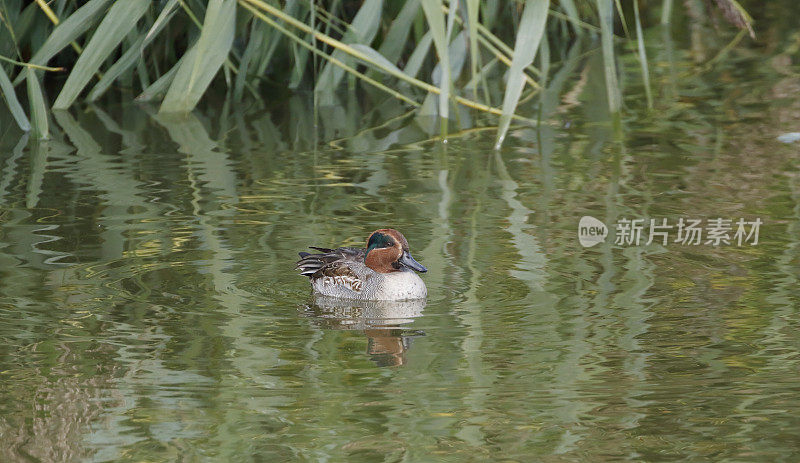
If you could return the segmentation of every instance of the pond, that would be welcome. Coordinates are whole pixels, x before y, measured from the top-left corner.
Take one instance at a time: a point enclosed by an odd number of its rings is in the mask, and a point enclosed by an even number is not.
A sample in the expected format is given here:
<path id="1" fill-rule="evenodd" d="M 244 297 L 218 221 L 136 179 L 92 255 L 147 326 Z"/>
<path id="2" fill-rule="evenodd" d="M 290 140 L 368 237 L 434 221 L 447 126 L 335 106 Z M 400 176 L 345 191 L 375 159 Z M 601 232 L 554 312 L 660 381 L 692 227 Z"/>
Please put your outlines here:
<path id="1" fill-rule="evenodd" d="M 501 151 L 494 150 L 496 122 L 459 117 L 446 144 L 437 137 L 438 121 L 419 118 L 383 96 L 356 92 L 343 95 L 340 106 L 314 109 L 308 93 L 282 96 L 265 109 L 239 108 L 219 100 L 184 118 L 159 116 L 153 107 L 107 103 L 52 114 L 53 141 L 36 143 L 12 129 L 5 115 L 0 143 L 0 385 L 1 461 L 620 461 L 794 461 L 800 458 L 798 279 L 800 275 L 800 143 L 777 140 L 784 133 L 800 131 L 800 78 L 781 50 L 748 47 L 702 70 L 690 65 L 697 52 L 668 36 L 654 50 L 657 110 L 644 111 L 640 83 L 627 83 L 625 116 L 615 123 L 606 110 L 601 59 L 595 45 L 570 50 L 561 69 L 580 64 L 585 71 L 553 73 L 546 89 L 534 97 L 541 123 L 514 126 Z M 385 226 L 403 231 L 417 260 L 427 267 L 428 300 L 385 305 L 313 299 L 307 280 L 294 271 L 297 253 L 311 246 L 362 246 L 371 231 Z M 730 242 L 676 242 L 678 221 L 700 219 L 706 233 L 714 219 L 731 220 Z M 617 226 L 638 219 L 673 225 L 667 240 L 622 241 Z M 606 225 L 610 236 L 598 246 L 582 247 L 577 224 L 586 215 Z M 760 223 L 759 235 L 733 239 L 739 219 Z"/>

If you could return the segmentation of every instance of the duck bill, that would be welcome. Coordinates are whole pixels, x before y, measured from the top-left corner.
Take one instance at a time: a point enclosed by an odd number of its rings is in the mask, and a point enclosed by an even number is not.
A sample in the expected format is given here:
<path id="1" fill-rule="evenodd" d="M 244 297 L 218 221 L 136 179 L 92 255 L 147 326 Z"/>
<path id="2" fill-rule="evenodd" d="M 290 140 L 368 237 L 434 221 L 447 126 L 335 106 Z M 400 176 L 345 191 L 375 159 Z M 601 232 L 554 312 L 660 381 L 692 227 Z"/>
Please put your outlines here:
<path id="1" fill-rule="evenodd" d="M 422 265 L 414 259 L 408 251 L 404 251 L 402 255 L 398 260 L 401 265 L 405 267 L 421 273 L 427 272 L 427 268 Z"/>

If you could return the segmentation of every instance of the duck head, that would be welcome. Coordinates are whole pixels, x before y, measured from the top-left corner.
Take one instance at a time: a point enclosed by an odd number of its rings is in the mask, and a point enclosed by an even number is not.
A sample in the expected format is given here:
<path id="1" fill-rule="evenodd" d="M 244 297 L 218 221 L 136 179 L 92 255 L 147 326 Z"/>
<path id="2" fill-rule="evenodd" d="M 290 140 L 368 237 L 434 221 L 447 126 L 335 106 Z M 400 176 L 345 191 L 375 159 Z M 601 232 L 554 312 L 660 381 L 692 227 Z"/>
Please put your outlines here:
<path id="1" fill-rule="evenodd" d="M 380 229 L 373 232 L 368 239 L 365 260 L 366 266 L 379 273 L 388 273 L 401 271 L 407 268 L 422 273 L 427 272 L 427 269 L 413 258 L 410 253 L 408 244 L 404 236 L 396 230 L 392 229 Z"/>

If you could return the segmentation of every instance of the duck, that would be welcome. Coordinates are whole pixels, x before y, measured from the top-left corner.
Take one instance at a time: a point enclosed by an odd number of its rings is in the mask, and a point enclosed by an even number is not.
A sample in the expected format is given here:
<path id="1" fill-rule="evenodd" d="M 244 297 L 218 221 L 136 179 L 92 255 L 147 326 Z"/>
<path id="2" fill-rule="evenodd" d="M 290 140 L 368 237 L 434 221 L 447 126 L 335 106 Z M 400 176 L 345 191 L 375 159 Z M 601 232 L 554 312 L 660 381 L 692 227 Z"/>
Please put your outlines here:
<path id="1" fill-rule="evenodd" d="M 427 297 L 427 289 L 424 282 L 417 273 L 426 273 L 427 269 L 412 257 L 407 240 L 399 231 L 389 228 L 374 230 L 368 237 L 366 248 L 341 247 L 334 249 L 309 246 L 319 253 L 299 252 L 300 260 L 295 264 L 301 275 L 309 277 L 313 292 L 318 295 L 352 300 L 391 301 L 423 299 Z"/>

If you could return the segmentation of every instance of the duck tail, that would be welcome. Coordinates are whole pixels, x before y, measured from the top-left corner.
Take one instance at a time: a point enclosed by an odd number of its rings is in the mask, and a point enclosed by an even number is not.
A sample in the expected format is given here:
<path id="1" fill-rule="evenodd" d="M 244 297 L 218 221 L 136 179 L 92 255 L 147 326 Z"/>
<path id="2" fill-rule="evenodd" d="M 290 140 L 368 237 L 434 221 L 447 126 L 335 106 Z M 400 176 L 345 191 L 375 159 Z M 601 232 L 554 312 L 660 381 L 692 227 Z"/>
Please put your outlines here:
<path id="1" fill-rule="evenodd" d="M 325 257 L 330 257 L 330 253 L 335 251 L 331 249 L 315 247 L 309 247 L 322 252 L 325 254 L 314 254 L 307 252 L 300 252 L 298 253 L 301 259 L 297 262 L 295 268 L 300 270 L 300 274 L 312 278 L 314 274 L 327 264 L 329 263 L 330 259 L 325 259 Z"/>

